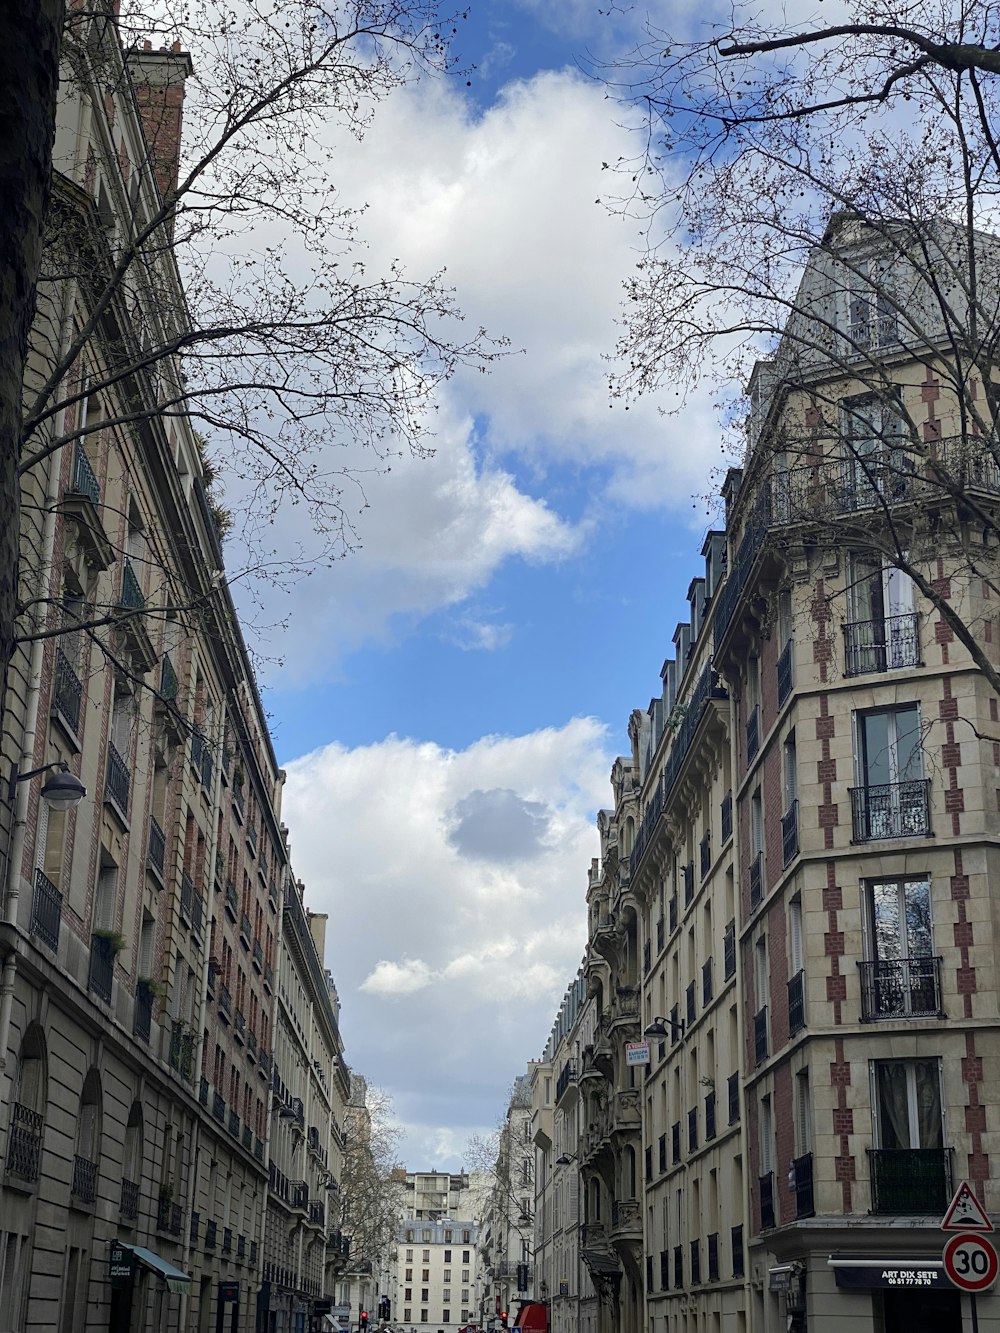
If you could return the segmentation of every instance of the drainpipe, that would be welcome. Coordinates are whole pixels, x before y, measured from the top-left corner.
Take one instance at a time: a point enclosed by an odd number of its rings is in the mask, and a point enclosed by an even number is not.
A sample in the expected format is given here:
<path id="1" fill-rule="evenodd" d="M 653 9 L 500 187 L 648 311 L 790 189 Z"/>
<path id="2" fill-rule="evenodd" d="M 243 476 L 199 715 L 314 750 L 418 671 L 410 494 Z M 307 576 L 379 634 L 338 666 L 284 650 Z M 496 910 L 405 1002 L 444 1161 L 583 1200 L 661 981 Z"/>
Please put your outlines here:
<path id="1" fill-rule="evenodd" d="M 8 844 L 4 878 L 2 885 L 3 908 L 0 924 L 16 926 L 20 891 L 20 870 L 26 835 L 29 796 L 28 783 L 15 784 L 12 826 Z M 30 648 L 23 737 L 17 765 L 19 770 L 33 767 L 45 640 L 35 639 Z M 58 450 L 46 458 L 46 491 L 40 550 L 40 570 L 51 577 L 56 528 L 56 511 L 61 454 Z M 16 955 L 12 952 L 5 961 L 0 989 L 0 1072 L 6 1069 L 16 967 Z M 63 331 L 60 357 L 68 347 L 73 328 L 68 313 L 72 304 L 76 284 L 70 282 L 61 316 Z M 65 410 L 59 416 L 56 431 L 62 433 L 65 423 Z"/>

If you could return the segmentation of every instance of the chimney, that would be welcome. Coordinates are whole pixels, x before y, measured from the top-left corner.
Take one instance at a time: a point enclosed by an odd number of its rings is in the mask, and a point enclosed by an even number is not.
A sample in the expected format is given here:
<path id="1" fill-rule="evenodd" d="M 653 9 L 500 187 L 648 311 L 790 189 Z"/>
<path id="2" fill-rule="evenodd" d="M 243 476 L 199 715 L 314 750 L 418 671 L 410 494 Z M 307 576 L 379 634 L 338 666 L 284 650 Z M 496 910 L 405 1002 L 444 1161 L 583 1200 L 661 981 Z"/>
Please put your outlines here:
<path id="1" fill-rule="evenodd" d="M 180 48 L 180 43 L 154 51 L 150 42 L 146 40 L 141 48 L 128 51 L 127 60 L 140 117 L 161 197 L 166 201 L 176 189 L 178 181 L 185 81 L 193 70 L 190 56 Z"/>
<path id="2" fill-rule="evenodd" d="M 311 935 L 321 964 L 324 962 L 326 928 L 329 914 L 323 913 L 314 913 L 310 912 L 308 916 L 308 922 Z"/>

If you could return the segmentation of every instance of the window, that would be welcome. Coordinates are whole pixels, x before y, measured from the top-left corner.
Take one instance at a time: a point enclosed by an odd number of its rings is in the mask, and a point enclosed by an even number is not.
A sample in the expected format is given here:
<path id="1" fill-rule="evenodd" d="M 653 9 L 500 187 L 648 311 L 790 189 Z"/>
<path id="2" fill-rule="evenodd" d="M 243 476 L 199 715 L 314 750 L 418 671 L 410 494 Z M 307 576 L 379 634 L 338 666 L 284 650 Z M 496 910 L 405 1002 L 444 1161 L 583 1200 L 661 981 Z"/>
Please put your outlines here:
<path id="1" fill-rule="evenodd" d="M 463 1250 L 463 1254 L 462 1263 L 469 1263 L 470 1259 L 470 1250 Z M 463 1241 L 468 1234 L 469 1233 L 463 1233 Z"/>
<path id="2" fill-rule="evenodd" d="M 468 1230 L 463 1230 L 462 1236 L 463 1244 L 469 1244 L 471 1241 L 471 1232 Z M 464 1255 L 463 1257 L 463 1262 L 467 1261 Z"/>
<path id="3" fill-rule="evenodd" d="M 427 1308 L 421 1308 L 420 1323 L 428 1323 L 428 1312 Z"/>
<path id="4" fill-rule="evenodd" d="M 450 1268 L 448 1268 L 443 1270 L 442 1280 L 445 1282 L 450 1282 L 451 1278 L 451 1272 Z"/>
<path id="5" fill-rule="evenodd" d="M 863 885 L 866 962 L 862 965 L 863 1017 L 868 1020 L 940 1013 L 941 1009 L 939 962 L 933 955 L 931 884 L 926 877 L 907 879 L 872 880 Z"/>
<path id="6" fill-rule="evenodd" d="M 469 1282 L 470 1278 L 469 1269 L 463 1269 L 461 1279 L 463 1283 Z"/>
<path id="7" fill-rule="evenodd" d="M 892 566 L 884 564 L 880 555 L 874 552 L 855 552 L 850 559 L 847 605 L 849 621 L 845 627 L 845 674 L 854 675 L 920 665 L 920 656 L 917 618 L 914 608 L 914 589 L 910 576 Z"/>
<path id="8" fill-rule="evenodd" d="M 450 1321 L 450 1309 L 444 1308 L 442 1314 L 442 1322 L 446 1324 Z"/>
<path id="9" fill-rule="evenodd" d="M 857 787 L 852 794 L 853 835 L 856 841 L 926 835 L 929 831 L 927 788 L 924 778 L 919 709 L 916 703 L 889 709 L 855 714 L 855 760 Z"/>
<path id="10" fill-rule="evenodd" d="M 446 1244 L 450 1244 L 453 1239 L 453 1231 L 450 1229 L 446 1229 L 444 1233 L 444 1240 Z"/>
<path id="11" fill-rule="evenodd" d="M 423 1288 L 421 1291 L 421 1300 L 425 1301 L 429 1300 L 429 1289 Z"/>
<path id="12" fill-rule="evenodd" d="M 906 449 L 905 425 L 897 406 L 869 397 L 846 401 L 842 407 L 842 428 L 847 473 L 844 490 L 844 504 L 847 509 L 871 508 L 884 502 L 900 499 L 906 494 L 914 467 L 913 460 Z"/>
<path id="13" fill-rule="evenodd" d="M 444 1249 L 444 1263 L 450 1264 L 452 1260 L 452 1251 L 449 1249 Z"/>
<path id="14" fill-rule="evenodd" d="M 404 1289 L 404 1300 L 409 1301 L 412 1299 L 412 1290 L 409 1286 Z"/>
<path id="15" fill-rule="evenodd" d="M 427 1264 L 430 1260 L 430 1250 L 425 1248 L 422 1252 L 422 1261 Z"/>
<path id="16" fill-rule="evenodd" d="M 442 1300 L 450 1303 L 451 1295 L 450 1288 L 446 1287 L 447 1288 L 443 1288 L 442 1295 Z"/>
<path id="17" fill-rule="evenodd" d="M 413 1271 L 411 1267 L 407 1267 L 405 1270 L 405 1274 L 404 1281 L 412 1281 L 412 1275 Z"/>
<path id="18" fill-rule="evenodd" d="M 802 1070 L 795 1076 L 795 1127 L 798 1156 L 812 1152 L 811 1112 L 811 1100 L 808 1070 Z"/>
<path id="19" fill-rule="evenodd" d="M 432 1239 L 432 1234 L 430 1229 L 423 1229 L 421 1234 L 423 1242 L 428 1242 Z"/>
<path id="20" fill-rule="evenodd" d="M 797 754 L 795 733 L 793 729 L 787 736 L 783 745 L 783 782 L 785 793 L 785 811 L 781 820 L 783 865 L 787 866 L 799 850 L 797 786 Z"/>
<path id="21" fill-rule="evenodd" d="M 942 1149 L 943 1133 L 940 1069 L 938 1060 L 917 1060 L 913 1061 L 873 1061 L 873 1103 L 875 1110 L 874 1130 L 878 1149 L 885 1150 Z"/>
<path id="22" fill-rule="evenodd" d="M 890 345 L 898 341 L 897 321 L 894 299 L 890 284 L 890 269 L 888 259 L 852 259 L 847 272 L 847 334 L 853 350 L 858 353 Z"/>
<path id="23" fill-rule="evenodd" d="M 413 1259 L 413 1250 L 408 1248 L 406 1251 L 406 1262 L 411 1263 Z M 408 1232 L 407 1235 L 409 1239 L 413 1234 Z"/>
<path id="24" fill-rule="evenodd" d="M 788 999 L 788 1010 L 789 1032 L 792 1036 L 805 1025 L 804 1000 L 804 964 L 802 907 L 800 897 L 790 900 L 788 911 L 789 964 Z"/>
<path id="25" fill-rule="evenodd" d="M 409 1322 L 412 1318 L 412 1312 L 411 1308 L 405 1307 L 403 1312 L 403 1316 L 404 1322 Z M 348 1302 L 342 1302 L 345 1303 L 350 1303 Z"/>
<path id="26" fill-rule="evenodd" d="M 422 1281 L 429 1281 L 429 1269 L 422 1269 Z"/>

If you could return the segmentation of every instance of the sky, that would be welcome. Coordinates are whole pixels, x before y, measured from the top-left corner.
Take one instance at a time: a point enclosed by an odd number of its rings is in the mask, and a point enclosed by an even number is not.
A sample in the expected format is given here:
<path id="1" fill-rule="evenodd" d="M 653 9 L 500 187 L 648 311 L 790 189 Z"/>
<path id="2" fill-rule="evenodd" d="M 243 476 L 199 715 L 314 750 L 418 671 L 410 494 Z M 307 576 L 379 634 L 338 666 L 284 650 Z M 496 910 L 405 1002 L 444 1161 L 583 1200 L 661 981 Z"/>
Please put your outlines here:
<path id="1" fill-rule="evenodd" d="M 503 1117 L 512 1080 L 539 1056 L 586 947 L 586 872 L 599 850 L 594 815 L 610 798 L 610 765 L 627 747 L 627 716 L 654 697 L 712 514 L 706 502 L 724 459 L 709 399 L 694 398 L 678 415 L 672 393 L 625 408 L 609 399 L 607 381 L 623 282 L 642 249 L 638 230 L 598 203 L 609 182 L 601 166 L 635 150 L 636 140 L 602 87 L 581 68 L 587 55 L 626 50 L 637 33 L 632 12 L 605 14 L 586 0 L 493 0 L 474 5 L 457 38 L 467 78 L 423 81 L 382 104 L 363 142 L 338 146 L 338 187 L 345 200 L 367 203 L 362 230 L 374 264 L 396 255 L 421 273 L 446 265 L 469 323 L 509 338 L 512 351 L 487 374 L 459 374 L 439 396 L 434 457 L 394 461 L 391 473 L 368 479 L 358 552 L 281 594 L 282 631 L 257 640 L 276 752 L 287 773 L 283 804 L 295 872 L 305 883 L 307 908 L 330 914 L 325 962 L 336 980 L 348 1063 L 390 1095 L 401 1132 L 399 1157 L 410 1169 L 460 1169 L 471 1135 L 488 1133 Z"/>

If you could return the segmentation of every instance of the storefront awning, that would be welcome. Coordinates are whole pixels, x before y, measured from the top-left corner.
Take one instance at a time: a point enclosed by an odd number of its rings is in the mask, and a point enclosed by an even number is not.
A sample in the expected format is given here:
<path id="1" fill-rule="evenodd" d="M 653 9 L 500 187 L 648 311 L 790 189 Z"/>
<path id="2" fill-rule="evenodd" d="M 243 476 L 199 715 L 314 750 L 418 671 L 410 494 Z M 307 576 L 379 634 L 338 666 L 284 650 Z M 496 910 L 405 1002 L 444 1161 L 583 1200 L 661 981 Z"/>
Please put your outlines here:
<path id="1" fill-rule="evenodd" d="M 513 1327 L 522 1329 L 522 1333 L 547 1333 L 548 1325 L 548 1315 L 547 1308 L 544 1304 L 536 1302 L 521 1303 L 517 1314 L 513 1321 Z"/>
<path id="2" fill-rule="evenodd" d="M 617 1261 L 609 1255 L 603 1252 L 594 1250 L 581 1250 L 581 1257 L 591 1273 L 620 1276 L 621 1270 Z"/>
<path id="3" fill-rule="evenodd" d="M 147 1248 L 140 1246 L 122 1245 L 125 1250 L 130 1250 L 138 1262 L 163 1278 L 169 1290 L 178 1293 L 188 1292 L 191 1282 L 191 1278 L 167 1260 Z"/>

